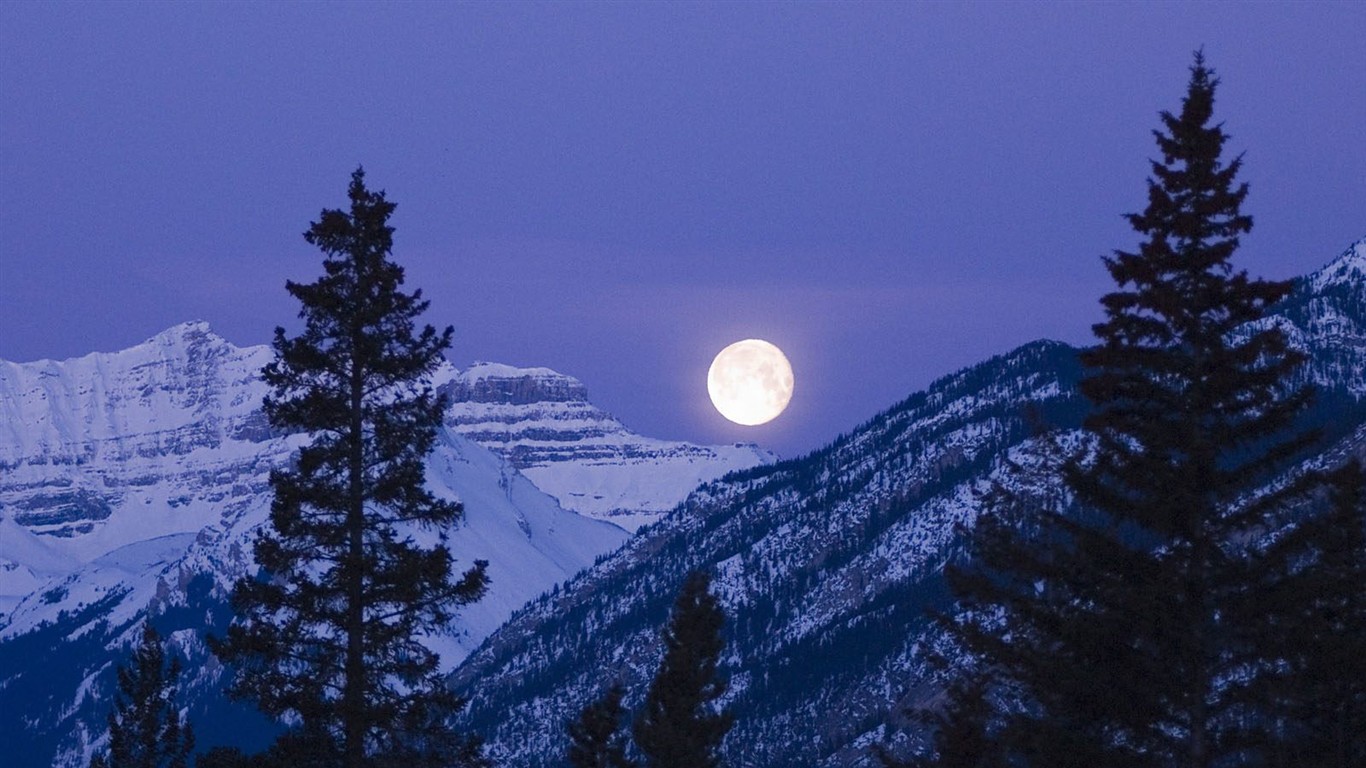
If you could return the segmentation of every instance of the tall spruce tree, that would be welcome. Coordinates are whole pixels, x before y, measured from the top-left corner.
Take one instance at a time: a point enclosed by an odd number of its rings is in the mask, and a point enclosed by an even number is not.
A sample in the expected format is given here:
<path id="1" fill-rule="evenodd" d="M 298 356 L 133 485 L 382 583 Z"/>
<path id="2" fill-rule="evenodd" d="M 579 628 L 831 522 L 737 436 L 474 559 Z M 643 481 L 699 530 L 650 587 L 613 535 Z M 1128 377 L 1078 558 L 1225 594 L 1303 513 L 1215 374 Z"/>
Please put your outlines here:
<path id="1" fill-rule="evenodd" d="M 237 669 L 229 692 L 254 701 L 267 715 L 296 717 L 302 724 L 276 748 L 296 763 L 343 766 L 436 764 L 473 750 L 446 730 L 445 719 L 461 702 L 438 678 L 438 657 L 418 640 L 421 634 L 446 626 L 458 607 L 478 599 L 486 589 L 485 562 L 478 561 L 459 578 L 454 577 L 444 533 L 462 517 L 461 505 L 435 497 L 424 485 L 424 459 L 434 445 L 446 401 L 427 382 L 449 345 L 453 330 L 416 325 L 428 305 L 419 292 L 402 292 L 404 270 L 390 259 L 393 229 L 387 222 L 395 206 L 380 192 L 369 192 L 358 168 L 349 185 L 350 210 L 325 210 L 304 236 L 324 253 L 324 274 L 310 284 L 287 283 L 287 290 L 301 302 L 302 334 L 292 337 L 277 327 L 273 346 L 277 357 L 262 372 L 272 391 L 263 405 L 273 427 L 310 436 L 292 466 L 272 472 L 273 501 L 269 525 L 254 542 L 260 577 L 239 580 L 232 596 L 238 619 L 214 649 Z M 424 548 L 414 538 L 418 530 L 436 531 L 437 543 Z"/>
<path id="2" fill-rule="evenodd" d="M 1242 159 L 1221 160 L 1227 134 L 1211 120 L 1217 80 L 1197 52 L 1180 114 L 1162 113 L 1145 211 L 1127 218 L 1143 239 L 1137 252 L 1118 251 L 1104 261 L 1118 288 L 1101 300 L 1107 319 L 1094 327 L 1100 343 L 1081 356 L 1088 373 L 1081 388 L 1095 408 L 1084 424 L 1094 443 L 1089 459 L 1071 461 L 1063 470 L 1077 509 L 1021 509 L 1008 503 L 985 516 L 974 538 L 975 564 L 951 572 L 951 582 L 966 609 L 951 627 L 961 644 L 993 675 L 1000 699 L 1012 703 L 997 715 L 1002 727 L 984 736 L 997 758 L 1029 766 L 1179 766 L 1197 768 L 1254 760 L 1246 743 L 1230 738 L 1249 715 L 1240 691 L 1275 659 L 1274 640 L 1237 610 L 1256 586 L 1248 577 L 1245 549 L 1283 499 L 1274 494 L 1239 499 L 1309 440 L 1289 433 L 1310 393 L 1291 390 L 1290 377 L 1301 360 L 1276 328 L 1248 326 L 1291 289 L 1289 283 L 1254 280 L 1232 266 L 1231 258 L 1253 221 L 1240 211 L 1248 188 L 1237 181 Z"/>
<path id="3" fill-rule="evenodd" d="M 720 747 L 734 720 L 728 711 L 716 711 L 716 702 L 727 691 L 727 683 L 719 674 L 718 668 L 724 645 L 722 632 L 726 618 L 716 599 L 710 592 L 710 577 L 705 571 L 694 571 L 687 577 L 674 605 L 670 621 L 664 632 L 665 655 L 648 691 L 643 709 L 636 718 L 633 729 L 636 745 L 645 757 L 648 768 L 716 768 L 721 765 Z"/>
<path id="4" fill-rule="evenodd" d="M 148 622 L 130 664 L 117 670 L 118 692 L 114 710 L 108 717 L 110 744 L 108 754 L 95 757 L 91 768 L 186 768 L 194 743 L 193 729 L 183 721 L 175 701 L 175 688 L 181 669 L 179 659 L 174 657 L 167 663 L 161 638 Z"/>
<path id="5" fill-rule="evenodd" d="M 602 696 L 585 706 L 577 720 L 569 723 L 568 728 L 570 743 L 567 753 L 567 759 L 571 768 L 633 768 L 636 764 L 626 756 L 625 734 L 621 729 L 625 711 L 622 704 L 625 689 L 618 683 L 609 687 Z"/>

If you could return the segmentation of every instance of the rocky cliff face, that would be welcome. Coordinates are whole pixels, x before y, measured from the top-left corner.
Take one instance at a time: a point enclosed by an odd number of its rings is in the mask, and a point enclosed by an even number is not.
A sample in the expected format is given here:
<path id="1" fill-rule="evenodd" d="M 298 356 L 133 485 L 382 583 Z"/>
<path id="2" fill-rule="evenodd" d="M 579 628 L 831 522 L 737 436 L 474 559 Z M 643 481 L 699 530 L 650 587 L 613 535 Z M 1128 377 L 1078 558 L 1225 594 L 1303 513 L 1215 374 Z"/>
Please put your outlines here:
<path id="1" fill-rule="evenodd" d="M 479 362 L 448 383 L 447 390 L 455 403 L 476 403 L 521 406 L 554 403 L 576 403 L 587 404 L 587 388 L 578 380 L 547 368 L 521 368 L 493 363 Z"/>
<path id="2" fill-rule="evenodd" d="M 731 472 L 770 462 L 776 457 L 752 445 L 704 446 L 640 436 L 588 401 L 587 389 L 578 380 L 545 368 L 520 368 L 481 362 L 454 376 L 443 388 L 452 398 L 447 426 L 508 459 L 517 469 L 570 510 L 611 522 L 632 531 L 659 518 L 699 485 Z"/>
<path id="3" fill-rule="evenodd" d="M 283 460 L 290 449 L 286 441 L 272 438 L 258 407 L 264 390 L 257 373 L 270 356 L 266 348 L 238 349 L 211 333 L 205 323 L 189 323 L 169 329 L 133 349 L 69 360 L 19 364 L 0 361 L 0 515 L 20 527 L 66 563 L 86 563 L 133 542 L 235 524 L 265 493 L 268 468 Z M 50 557 L 37 563 L 13 541 L 0 541 L 0 612 L 10 608 L 44 578 L 61 575 Z"/>

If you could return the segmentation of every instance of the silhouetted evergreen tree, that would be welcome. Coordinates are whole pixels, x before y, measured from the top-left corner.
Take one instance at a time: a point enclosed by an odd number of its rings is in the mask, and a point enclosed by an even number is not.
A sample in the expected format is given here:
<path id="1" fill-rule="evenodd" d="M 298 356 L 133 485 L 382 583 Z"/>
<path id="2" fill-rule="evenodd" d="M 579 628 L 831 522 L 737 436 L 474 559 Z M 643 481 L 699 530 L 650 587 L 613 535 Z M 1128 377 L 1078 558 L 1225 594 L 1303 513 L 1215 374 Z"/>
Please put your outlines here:
<path id="1" fill-rule="evenodd" d="M 325 210 L 304 236 L 324 253 L 324 274 L 312 284 L 287 283 L 287 290 L 302 303 L 303 333 L 293 338 L 277 327 L 274 342 L 276 357 L 262 373 L 272 392 L 263 405 L 273 427 L 310 436 L 291 467 L 271 472 L 274 496 L 269 523 L 254 543 L 261 577 L 239 581 L 232 596 L 238 620 L 214 650 L 237 668 L 230 693 L 253 700 L 270 716 L 296 715 L 303 724 L 275 749 L 288 751 L 291 761 L 347 766 L 447 764 L 456 753 L 474 754 L 468 742 L 449 733 L 444 721 L 461 703 L 438 676 L 437 657 L 418 640 L 419 634 L 448 625 L 456 608 L 479 598 L 486 588 L 485 562 L 479 561 L 459 579 L 454 578 L 445 535 L 463 514 L 460 504 L 434 497 L 424 486 L 424 459 L 433 447 L 446 401 L 427 384 L 453 333 L 415 324 L 428 305 L 419 292 L 402 292 L 404 270 L 390 259 L 393 229 L 387 223 L 395 205 L 365 187 L 362 169 L 354 172 L 349 188 L 350 210 Z M 433 534 L 431 547 L 414 540 L 419 529 Z"/>
<path id="2" fill-rule="evenodd" d="M 181 670 L 179 659 L 174 657 L 167 663 L 161 639 L 150 623 L 144 625 L 141 641 L 129 665 L 120 668 L 117 675 L 119 692 L 115 701 L 115 710 L 109 714 L 110 744 L 108 753 L 92 760 L 92 768 L 186 768 L 194 743 L 193 730 L 181 717 L 175 702 L 175 686 Z"/>
<path id="3" fill-rule="evenodd" d="M 1178 766 L 1201 768 L 1251 759 L 1230 736 L 1249 715 L 1241 689 L 1274 659 L 1276 644 L 1265 627 L 1244 623 L 1234 607 L 1249 596 L 1246 547 L 1285 498 L 1273 493 L 1247 501 L 1239 497 L 1305 445 L 1308 437 L 1287 435 L 1310 394 L 1289 389 L 1290 376 L 1301 360 L 1276 328 L 1247 326 L 1290 290 L 1290 283 L 1252 280 L 1229 261 L 1252 222 L 1240 209 L 1248 187 L 1236 181 L 1241 159 L 1220 160 L 1227 134 L 1211 120 L 1217 79 L 1197 53 L 1180 115 L 1163 112 L 1145 211 L 1127 218 L 1144 239 L 1136 252 L 1118 251 L 1105 262 L 1119 289 L 1101 299 L 1107 319 L 1094 327 L 1101 343 L 1081 356 L 1088 372 L 1081 389 L 1095 407 L 1084 426 L 1095 441 L 1089 458 L 1070 461 L 1063 473 L 1078 509 L 1022 509 L 1008 503 L 986 515 L 974 539 L 975 564 L 951 573 L 951 582 L 968 610 L 953 625 L 958 641 L 992 671 L 1007 708 L 989 746 L 1016 766 Z"/>
<path id="4" fill-rule="evenodd" d="M 687 578 L 675 602 L 669 624 L 664 632 L 665 654 L 660 667 L 651 683 L 642 712 L 636 718 L 633 730 L 636 744 L 646 759 L 648 768 L 715 768 L 721 764 L 719 753 L 723 740 L 734 722 L 728 711 L 715 712 L 716 702 L 727 690 L 727 682 L 719 675 L 718 667 L 724 644 L 722 632 L 726 618 L 715 597 L 709 593 L 710 576 L 702 571 L 693 571 Z"/>
<path id="5" fill-rule="evenodd" d="M 611 686 L 601 697 L 587 705 L 581 712 L 579 718 L 568 725 L 570 740 L 567 758 L 572 768 L 632 768 L 635 764 L 626 757 L 625 746 L 625 735 L 621 728 L 625 711 L 621 703 L 625 692 L 619 683 Z"/>

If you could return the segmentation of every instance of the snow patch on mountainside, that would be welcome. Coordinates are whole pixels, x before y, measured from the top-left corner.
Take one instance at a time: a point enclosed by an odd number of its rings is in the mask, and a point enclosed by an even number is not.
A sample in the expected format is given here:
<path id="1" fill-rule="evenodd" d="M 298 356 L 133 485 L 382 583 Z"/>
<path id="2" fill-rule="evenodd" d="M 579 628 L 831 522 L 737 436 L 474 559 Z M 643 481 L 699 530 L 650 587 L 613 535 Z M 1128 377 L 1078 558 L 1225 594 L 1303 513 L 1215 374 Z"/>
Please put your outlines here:
<path id="1" fill-rule="evenodd" d="M 32 593 L 53 576 L 68 573 L 79 565 L 76 561 L 56 551 L 43 540 L 0 512 L 0 618 L 9 613 L 26 596 Z"/>

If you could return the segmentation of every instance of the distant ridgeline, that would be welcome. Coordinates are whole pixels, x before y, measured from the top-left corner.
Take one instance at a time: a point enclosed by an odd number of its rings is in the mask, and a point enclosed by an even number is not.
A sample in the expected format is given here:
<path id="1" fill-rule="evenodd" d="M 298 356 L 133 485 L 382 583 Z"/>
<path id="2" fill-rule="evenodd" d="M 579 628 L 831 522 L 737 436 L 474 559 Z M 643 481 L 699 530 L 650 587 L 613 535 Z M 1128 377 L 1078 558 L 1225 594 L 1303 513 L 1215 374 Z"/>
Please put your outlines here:
<path id="1" fill-rule="evenodd" d="M 467 505 L 466 529 L 450 538 L 457 564 L 488 558 L 493 592 L 463 613 L 450 635 L 432 639 L 470 702 L 461 723 L 486 737 L 491 757 L 508 767 L 563 765 L 567 723 L 613 679 L 625 683 L 627 709 L 637 708 L 660 658 L 659 632 L 688 571 L 707 568 L 727 614 L 729 703 L 737 721 L 725 744 L 730 766 L 869 766 L 872 744 L 916 738 L 906 710 L 937 696 L 941 685 L 923 661 L 944 640 L 925 618 L 927 609 L 949 607 L 942 566 L 963 549 L 962 529 L 974 524 L 988 482 L 1022 483 L 1002 466 L 1035 461 L 1031 439 L 1042 425 L 1075 429 L 1085 413 L 1076 348 L 1040 340 L 945 377 L 808 456 L 775 464 L 756 448 L 692 446 L 640 437 L 589 403 L 581 383 L 551 371 L 484 364 L 439 372 L 436 383 L 454 397 L 440 443 L 428 462 L 428 486 Z M 12 764 L 82 766 L 104 738 L 116 667 L 127 657 L 147 618 L 186 661 L 182 694 L 201 745 L 265 746 L 273 728 L 252 710 L 223 700 L 223 672 L 202 641 L 231 620 L 225 590 L 250 567 L 251 532 L 266 519 L 269 469 L 288 459 L 297 439 L 271 433 L 260 416 L 260 370 L 270 350 L 232 347 L 199 323 L 176 327 L 131 350 L 62 362 L 0 363 L 0 658 L 0 739 Z M 1320 390 L 1306 421 L 1324 429 L 1324 441 L 1306 461 L 1331 463 L 1366 454 L 1366 245 L 1365 239 L 1307 279 L 1270 316 L 1311 359 L 1302 374 Z M 1016 491 L 1062 498 L 1063 488 L 1042 481 Z M 641 529 L 635 536 L 594 517 Z"/>

